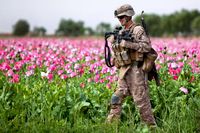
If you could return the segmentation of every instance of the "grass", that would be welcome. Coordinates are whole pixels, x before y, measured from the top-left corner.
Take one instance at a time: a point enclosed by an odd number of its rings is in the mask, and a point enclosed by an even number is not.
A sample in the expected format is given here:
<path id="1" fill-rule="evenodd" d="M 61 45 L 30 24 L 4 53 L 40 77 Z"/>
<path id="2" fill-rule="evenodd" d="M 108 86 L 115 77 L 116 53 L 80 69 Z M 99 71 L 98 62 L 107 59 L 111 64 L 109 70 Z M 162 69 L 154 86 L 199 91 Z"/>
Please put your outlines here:
<path id="1" fill-rule="evenodd" d="M 107 124 L 105 121 L 109 110 L 109 106 L 110 97 L 113 91 L 114 90 L 105 89 L 103 85 L 92 83 L 85 88 L 79 87 L 79 82 L 85 78 L 83 76 L 79 81 L 75 79 L 68 80 L 67 87 L 65 81 L 48 83 L 47 81 L 43 81 L 39 79 L 32 82 L 32 85 L 29 85 L 24 82 L 17 84 L 10 84 L 6 82 L 1 82 L 0 97 L 0 132 L 53 132 L 59 132 L 85 133 L 89 132 L 100 133 L 114 132 L 112 133 L 131 132 L 149 132 L 148 127 L 140 122 L 139 114 L 135 106 L 132 106 L 132 100 L 130 97 L 125 100 L 123 107 L 123 111 L 121 121 L 118 123 Z M 179 133 L 191 133 L 200 131 L 200 126 L 199 122 L 200 118 L 200 111 L 199 93 L 185 95 L 178 93 L 176 89 L 170 87 L 174 85 L 173 81 L 168 81 L 170 85 L 164 85 L 158 88 L 156 87 L 154 82 L 150 83 L 151 91 L 150 89 L 151 100 L 158 126 L 154 132 L 162 133 L 170 133 L 174 132 Z"/>

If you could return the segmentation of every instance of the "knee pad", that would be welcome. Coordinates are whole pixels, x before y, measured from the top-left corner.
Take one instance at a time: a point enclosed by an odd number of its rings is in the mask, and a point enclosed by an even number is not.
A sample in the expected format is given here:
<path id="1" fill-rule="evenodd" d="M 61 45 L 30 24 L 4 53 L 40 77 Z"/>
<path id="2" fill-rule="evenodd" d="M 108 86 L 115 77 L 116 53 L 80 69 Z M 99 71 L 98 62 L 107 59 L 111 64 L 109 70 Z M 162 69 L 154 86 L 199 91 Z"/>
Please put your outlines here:
<path id="1" fill-rule="evenodd" d="M 118 104 L 119 104 L 120 100 L 119 96 L 118 96 L 114 94 L 113 93 L 111 100 L 111 105 Z"/>

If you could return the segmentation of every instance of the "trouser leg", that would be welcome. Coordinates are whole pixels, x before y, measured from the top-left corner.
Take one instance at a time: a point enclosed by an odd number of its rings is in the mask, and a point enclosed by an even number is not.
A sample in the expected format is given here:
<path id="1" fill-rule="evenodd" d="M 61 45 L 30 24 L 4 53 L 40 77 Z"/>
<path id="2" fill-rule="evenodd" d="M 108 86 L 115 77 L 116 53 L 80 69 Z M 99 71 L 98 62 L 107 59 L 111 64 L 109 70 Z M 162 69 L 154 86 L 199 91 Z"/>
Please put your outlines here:
<path id="1" fill-rule="evenodd" d="M 131 71 L 127 76 L 127 82 L 130 87 L 130 92 L 134 100 L 134 101 L 138 108 L 141 116 L 142 121 L 148 125 L 155 125 L 156 123 L 152 112 L 150 100 L 148 92 L 148 87 L 145 80 L 145 75 L 143 71 L 140 68 L 134 67 L 129 71 Z"/>
<path id="2" fill-rule="evenodd" d="M 139 109 L 139 110 L 141 117 L 142 121 L 147 124 L 150 125 L 155 125 L 156 123 L 152 112 L 150 100 L 147 94 L 146 89 L 144 86 L 141 86 L 136 88 L 140 91 L 144 91 L 144 93 L 140 92 L 139 91 L 139 96 L 136 92 L 134 95 L 134 97 L 137 97 L 134 100 L 136 104 Z"/>
<path id="3" fill-rule="evenodd" d="M 111 109 L 109 114 L 107 118 L 108 123 L 109 122 L 112 122 L 114 120 L 119 120 L 121 114 L 122 106 L 123 101 L 126 96 L 130 95 L 129 90 L 128 92 L 128 87 L 125 80 L 123 79 L 119 79 L 118 82 L 118 88 L 113 94 L 111 100 Z"/>

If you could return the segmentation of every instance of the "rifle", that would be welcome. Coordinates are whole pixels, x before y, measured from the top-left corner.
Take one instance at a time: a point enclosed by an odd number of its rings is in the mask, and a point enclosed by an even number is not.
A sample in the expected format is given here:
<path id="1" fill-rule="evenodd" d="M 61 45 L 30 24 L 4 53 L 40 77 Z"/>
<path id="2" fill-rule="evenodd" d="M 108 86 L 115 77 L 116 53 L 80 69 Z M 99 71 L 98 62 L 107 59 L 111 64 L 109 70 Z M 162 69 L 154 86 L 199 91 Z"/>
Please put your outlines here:
<path id="1" fill-rule="evenodd" d="M 122 28 L 123 27 L 116 27 L 114 31 L 112 32 L 107 32 L 105 33 L 105 37 L 106 39 L 112 35 L 114 35 L 114 39 L 119 43 L 123 40 L 133 41 L 133 38 L 129 30 L 125 31 L 123 31 L 120 35 L 119 32 Z"/>
<path id="2" fill-rule="evenodd" d="M 116 27 L 113 32 L 106 32 L 105 35 L 105 39 L 109 38 L 111 35 L 114 35 L 115 40 L 116 39 L 119 33 L 119 31 L 123 28 L 120 26 L 118 27 Z"/>
<path id="3" fill-rule="evenodd" d="M 146 23 L 145 22 L 144 17 L 143 13 L 144 15 L 144 11 L 142 11 L 141 16 L 141 23 L 144 29 L 147 36 L 149 36 L 149 34 Z"/>
<path id="4" fill-rule="evenodd" d="M 108 45 L 107 39 L 112 35 L 114 35 L 114 38 L 117 38 L 118 35 L 120 30 L 122 29 L 122 27 L 119 27 L 115 28 L 116 29 L 112 32 L 106 32 L 105 35 L 105 39 L 104 54 L 105 62 L 108 67 L 113 67 L 114 65 L 115 64 L 111 64 L 111 54 L 110 47 Z"/>
<path id="5" fill-rule="evenodd" d="M 114 31 L 112 32 L 106 32 L 105 35 L 105 48 L 104 46 L 105 59 L 106 65 L 109 67 L 113 67 L 114 65 L 115 64 L 111 64 L 111 53 L 110 49 L 108 45 L 107 39 L 112 35 L 114 35 L 114 39 L 118 42 L 116 43 L 119 43 L 123 40 L 131 40 L 129 41 L 133 40 L 129 31 L 125 31 L 121 33 L 123 34 L 119 34 L 119 31 L 123 28 L 121 27 L 116 27 Z"/>
<path id="6" fill-rule="evenodd" d="M 156 82 L 156 85 L 159 86 L 160 86 L 160 82 L 159 75 L 157 71 L 155 63 L 153 63 L 153 66 L 151 70 L 150 71 L 149 73 L 148 71 L 148 80 L 150 80 L 150 81 L 154 78 Z M 147 36 L 149 36 L 149 34 L 147 26 L 144 20 L 144 15 L 143 17 L 144 11 L 142 11 L 141 16 L 141 23 L 144 29 Z"/>

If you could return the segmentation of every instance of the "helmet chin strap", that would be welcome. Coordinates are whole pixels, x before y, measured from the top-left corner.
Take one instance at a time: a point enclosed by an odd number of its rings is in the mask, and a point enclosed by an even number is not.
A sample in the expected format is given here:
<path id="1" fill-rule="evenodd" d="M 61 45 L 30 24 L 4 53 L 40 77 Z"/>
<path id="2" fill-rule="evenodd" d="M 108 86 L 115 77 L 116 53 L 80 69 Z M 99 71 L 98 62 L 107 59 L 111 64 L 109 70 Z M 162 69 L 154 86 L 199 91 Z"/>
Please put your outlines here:
<path id="1" fill-rule="evenodd" d="M 129 22 L 129 18 L 127 17 L 125 19 L 127 24 Z"/>
<path id="2" fill-rule="evenodd" d="M 126 24 L 124 26 L 126 29 L 129 24 L 128 23 L 132 20 L 128 17 L 126 17 L 125 20 Z"/>

